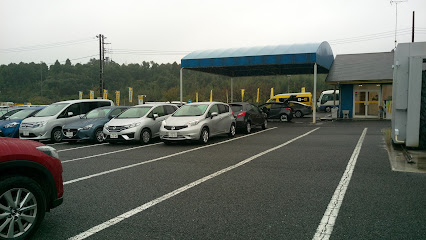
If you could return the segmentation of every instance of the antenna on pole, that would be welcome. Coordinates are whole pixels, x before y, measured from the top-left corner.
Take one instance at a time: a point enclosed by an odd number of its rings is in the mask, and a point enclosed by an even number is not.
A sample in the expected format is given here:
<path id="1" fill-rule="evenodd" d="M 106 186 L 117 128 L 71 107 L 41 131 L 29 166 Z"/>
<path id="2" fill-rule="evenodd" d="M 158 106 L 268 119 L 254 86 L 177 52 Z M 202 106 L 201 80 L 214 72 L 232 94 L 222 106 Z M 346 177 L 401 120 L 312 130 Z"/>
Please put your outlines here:
<path id="1" fill-rule="evenodd" d="M 397 9 L 398 3 L 406 2 L 409 0 L 391 0 L 390 2 L 391 6 L 394 2 L 395 3 L 396 9 L 396 17 L 395 32 L 395 48 L 396 50 L 397 42 L 397 11 L 398 13 Z"/>

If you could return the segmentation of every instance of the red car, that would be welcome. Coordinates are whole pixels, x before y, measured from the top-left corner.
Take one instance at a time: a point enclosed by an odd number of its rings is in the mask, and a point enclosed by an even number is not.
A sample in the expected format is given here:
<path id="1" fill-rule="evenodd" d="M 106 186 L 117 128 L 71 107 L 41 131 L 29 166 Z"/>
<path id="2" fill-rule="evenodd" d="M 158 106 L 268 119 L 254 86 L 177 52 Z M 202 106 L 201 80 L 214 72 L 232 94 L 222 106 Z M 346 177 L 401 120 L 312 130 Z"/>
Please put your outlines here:
<path id="1" fill-rule="evenodd" d="M 0 239 L 26 239 L 35 232 L 44 218 L 45 212 L 60 205 L 63 201 L 63 191 L 62 166 L 55 149 L 38 142 L 28 140 L 8 138 L 0 138 Z"/>

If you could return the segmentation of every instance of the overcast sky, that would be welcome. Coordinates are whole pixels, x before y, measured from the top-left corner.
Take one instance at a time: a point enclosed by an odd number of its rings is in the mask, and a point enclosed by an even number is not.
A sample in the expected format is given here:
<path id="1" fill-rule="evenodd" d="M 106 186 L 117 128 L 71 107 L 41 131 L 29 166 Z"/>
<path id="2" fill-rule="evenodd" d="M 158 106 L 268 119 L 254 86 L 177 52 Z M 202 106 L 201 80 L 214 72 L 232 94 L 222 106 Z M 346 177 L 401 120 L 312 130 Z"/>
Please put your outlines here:
<path id="1" fill-rule="evenodd" d="M 144 61 L 154 61 L 160 63 L 177 62 L 189 52 L 198 50 L 316 42 L 329 41 L 334 54 L 381 52 L 391 51 L 394 47 L 395 21 L 395 4 L 391 5 L 389 0 L 280 0 L 276 1 L 228 0 L 167 0 L 74 0 L 70 1 L 54 0 L 0 0 L 0 64 L 27 62 L 44 62 L 51 64 L 57 60 L 64 62 L 68 57 L 72 63 L 86 63 L 91 58 L 99 58 L 99 43 L 95 35 L 104 34 L 107 38 L 109 52 L 106 56 L 119 63 L 140 63 Z M 416 41 L 426 41 L 426 0 L 410 0 L 398 4 L 398 42 L 411 42 L 412 11 L 415 11 Z"/>

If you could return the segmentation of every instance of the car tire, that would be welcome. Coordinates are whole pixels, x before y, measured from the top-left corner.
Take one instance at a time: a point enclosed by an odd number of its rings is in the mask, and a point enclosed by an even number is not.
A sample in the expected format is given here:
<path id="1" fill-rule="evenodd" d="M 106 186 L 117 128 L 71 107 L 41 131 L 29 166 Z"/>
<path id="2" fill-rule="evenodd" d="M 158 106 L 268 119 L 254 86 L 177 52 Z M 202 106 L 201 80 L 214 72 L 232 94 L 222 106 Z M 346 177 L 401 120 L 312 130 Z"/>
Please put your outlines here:
<path id="1" fill-rule="evenodd" d="M 331 112 L 331 107 L 326 107 L 325 109 L 325 113 L 326 111 L 327 113 Z"/>
<path id="2" fill-rule="evenodd" d="M 280 117 L 280 122 L 287 122 L 291 120 L 289 117 L 289 115 L 288 115 L 284 113 L 285 114 L 281 114 Z"/>
<path id="3" fill-rule="evenodd" d="M 148 144 L 150 142 L 152 135 L 151 136 L 151 131 L 148 129 L 146 128 L 142 130 L 140 136 L 140 142 L 143 144 Z"/>
<path id="4" fill-rule="evenodd" d="M 268 122 L 267 124 L 267 119 L 264 119 L 264 121 L 262 125 L 262 129 L 265 130 L 267 128 Z"/>
<path id="5" fill-rule="evenodd" d="M 304 116 L 302 112 L 299 110 L 298 109 L 295 113 L 295 117 L 300 118 Z"/>
<path id="6" fill-rule="evenodd" d="M 209 132 L 207 127 L 204 127 L 201 131 L 200 137 L 199 141 L 204 144 L 206 144 L 208 142 L 209 138 Z"/>
<path id="7" fill-rule="evenodd" d="M 51 133 L 51 141 L 55 143 L 58 143 L 62 141 L 62 132 L 61 128 L 57 127 L 53 129 Z"/>
<path id="8" fill-rule="evenodd" d="M 101 143 L 105 141 L 105 136 L 103 132 L 103 129 L 101 128 L 98 129 L 97 128 L 94 134 L 94 142 L 97 143 Z"/>
<path id="9" fill-rule="evenodd" d="M 229 137 L 234 137 L 236 133 L 236 128 L 234 123 L 232 123 L 230 129 L 229 133 L 228 134 Z"/>
<path id="10" fill-rule="evenodd" d="M 37 229 L 43 220 L 46 210 L 46 197 L 41 187 L 37 182 L 30 178 L 22 176 L 9 176 L 0 180 L 0 203 L 4 206 L 8 208 L 8 210 L 0 209 L 0 216 L 10 214 L 9 217 L 0 218 L 0 226 L 6 226 L 0 232 L 0 239 L 28 239 Z M 7 236 L 11 222 L 13 223 L 14 229 L 13 237 L 11 238 Z M 31 216 L 35 219 L 32 222 L 25 220 L 30 218 Z M 17 196 L 20 196 L 18 204 L 15 204 Z M 7 201 L 6 198 L 12 198 L 14 202 Z M 22 228 L 19 228 L 18 223 L 22 224 Z M 29 217 L 21 217 L 24 215 L 28 215 Z"/>
<path id="11" fill-rule="evenodd" d="M 249 122 L 247 122 L 245 128 L 245 132 L 248 134 L 252 133 L 251 132 L 251 123 Z"/>

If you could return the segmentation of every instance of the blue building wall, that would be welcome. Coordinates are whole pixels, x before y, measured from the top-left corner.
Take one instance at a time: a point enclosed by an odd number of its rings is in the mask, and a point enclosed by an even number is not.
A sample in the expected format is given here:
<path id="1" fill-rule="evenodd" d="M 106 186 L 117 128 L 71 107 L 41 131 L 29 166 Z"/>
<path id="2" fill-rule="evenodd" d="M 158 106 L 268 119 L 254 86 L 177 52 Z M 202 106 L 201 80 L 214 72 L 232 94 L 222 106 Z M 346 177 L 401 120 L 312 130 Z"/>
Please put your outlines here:
<path id="1" fill-rule="evenodd" d="M 340 116 L 342 119 L 343 115 L 342 110 L 349 110 L 349 118 L 352 118 L 353 116 L 353 105 L 354 101 L 353 96 L 353 85 L 349 84 L 347 85 L 340 85 Z"/>

